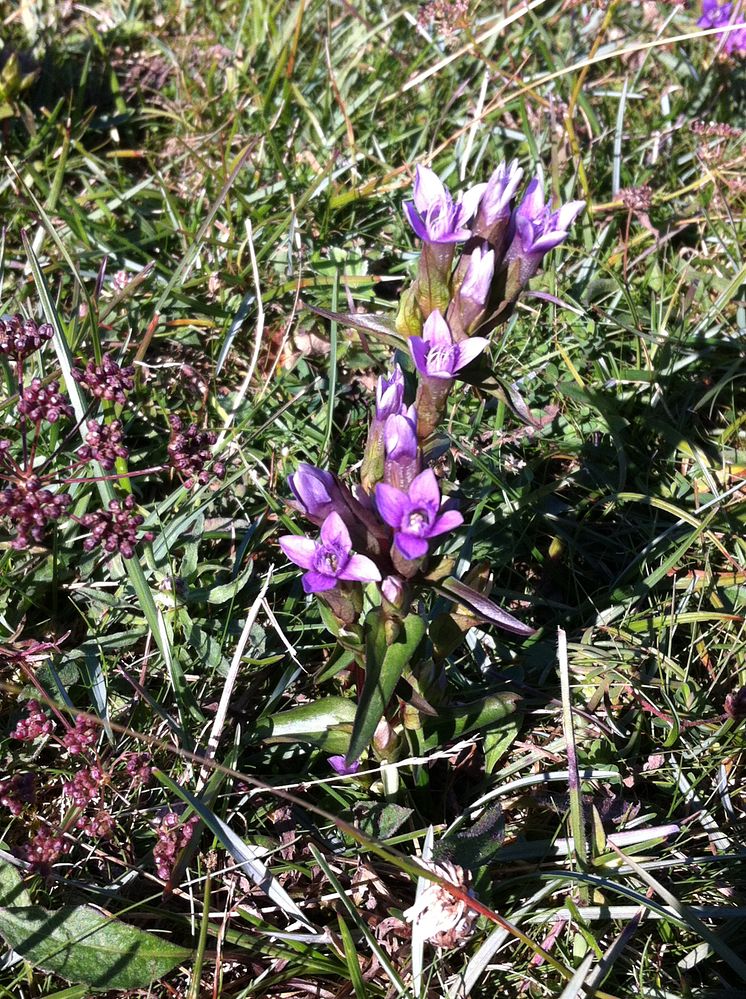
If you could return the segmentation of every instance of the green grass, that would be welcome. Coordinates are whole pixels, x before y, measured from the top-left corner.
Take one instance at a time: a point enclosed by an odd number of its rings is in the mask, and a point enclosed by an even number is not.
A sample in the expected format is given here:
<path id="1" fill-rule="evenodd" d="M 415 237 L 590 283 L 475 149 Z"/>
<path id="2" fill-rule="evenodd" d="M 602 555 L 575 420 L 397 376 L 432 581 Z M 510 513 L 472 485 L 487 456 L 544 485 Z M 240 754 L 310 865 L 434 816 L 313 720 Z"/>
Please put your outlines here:
<path id="1" fill-rule="evenodd" d="M 696 12 L 668 4 L 531 3 L 527 9 L 475 4 L 450 38 L 412 5 L 131 2 L 77 9 L 38 4 L 9 19 L 2 44 L 39 71 L 2 123 L 2 313 L 55 314 L 58 337 L 35 360 L 40 376 L 65 378 L 64 354 L 96 359 L 109 349 L 137 366 L 137 388 L 118 415 L 125 427 L 131 472 L 163 466 L 171 412 L 215 431 L 225 480 L 190 493 L 167 471 L 75 488 L 74 513 L 95 511 L 110 489 L 132 490 L 155 538 L 132 560 L 105 561 L 81 547 L 85 532 L 72 523 L 29 552 L 12 551 L 7 520 L 0 543 L 1 779 L 30 770 L 37 775 L 37 806 L 15 817 L 1 809 L 2 894 L 18 892 L 9 860 L 38 823 L 70 820 L 60 787 L 82 764 L 56 747 L 9 738 L 30 695 L 104 720 L 98 754 L 114 775 L 105 799 L 116 825 L 110 840 L 94 839 L 68 822 L 66 852 L 47 879 L 26 877 L 30 898 L 4 905 L 91 905 L 192 951 L 164 981 L 129 994 L 239 997 L 300 995 L 513 996 L 736 996 L 744 985 L 744 728 L 725 714 L 726 696 L 746 685 L 744 498 L 744 106 L 744 66 L 716 58 L 716 36 L 697 38 Z M 430 162 L 454 191 L 486 177 L 502 157 L 543 172 L 559 199 L 587 197 L 589 208 L 538 277 L 492 345 L 492 367 L 505 383 L 516 383 L 533 414 L 556 413 L 535 431 L 488 393 L 454 392 L 441 471 L 458 490 L 467 528 L 446 546 L 463 571 L 485 561 L 494 570 L 494 598 L 539 630 L 526 642 L 493 629 L 475 630 L 447 661 L 448 693 L 456 702 L 508 691 L 523 697 L 515 721 L 438 743 L 383 770 L 371 755 L 356 779 L 334 777 L 322 752 L 301 742 L 267 742 L 267 717 L 317 698 L 352 694 L 349 664 L 275 542 L 296 526 L 285 478 L 304 460 L 353 476 L 363 453 L 375 376 L 387 370 L 391 348 L 320 319 L 302 306 L 389 313 L 415 266 L 417 245 L 402 216 L 416 162 Z M 464 947 L 438 950 L 386 925 L 415 901 L 418 857 L 432 826 L 432 854 L 473 870 L 478 922 Z M 0 972 L 0 996 L 87 996 L 72 974 L 10 958 Z M 159 815 L 195 808 L 202 832 L 182 856 L 166 893 L 152 861 Z M 151 752 L 158 778 L 138 789 L 123 774 L 122 753 Z M 13 372 L 4 365 L 3 435 L 17 441 Z M 568 737 L 572 731 L 581 783 L 568 792 Z M 634 211 L 624 190 L 650 185 L 650 207 Z M 110 280 L 119 269 L 136 279 L 117 293 Z M 567 634 L 567 659 L 557 659 L 558 627 Z"/>

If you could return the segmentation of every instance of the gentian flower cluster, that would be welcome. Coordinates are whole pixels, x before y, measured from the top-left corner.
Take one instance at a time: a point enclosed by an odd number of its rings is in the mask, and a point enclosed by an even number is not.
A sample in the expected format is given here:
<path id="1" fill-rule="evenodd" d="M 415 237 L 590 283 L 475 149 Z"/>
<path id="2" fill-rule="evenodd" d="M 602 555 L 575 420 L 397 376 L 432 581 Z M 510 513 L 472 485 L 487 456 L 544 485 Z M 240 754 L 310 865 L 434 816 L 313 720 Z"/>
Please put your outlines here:
<path id="1" fill-rule="evenodd" d="M 523 177 L 523 170 L 514 162 L 500 164 L 486 183 L 479 184 L 466 191 L 459 202 L 454 203 L 451 194 L 432 170 L 423 166 L 416 167 L 413 202 L 404 207 L 415 234 L 423 241 L 418 277 L 409 295 L 405 295 L 397 324 L 401 332 L 411 336 L 419 334 L 424 320 L 435 310 L 443 312 L 454 340 L 463 340 L 481 328 L 485 333 L 506 319 L 525 285 L 537 272 L 545 255 L 564 241 L 572 224 L 585 205 L 584 201 L 572 201 L 556 210 L 545 204 L 542 179 L 538 176 L 530 182 L 520 202 L 514 206 L 514 199 Z M 464 243 L 464 251 L 457 265 L 453 267 L 455 248 L 458 243 Z"/>
<path id="2" fill-rule="evenodd" d="M 718 34 L 722 41 L 722 52 L 729 56 L 742 58 L 746 57 L 746 19 L 742 2 L 720 4 L 717 0 L 702 0 L 702 14 L 697 22 L 697 26 L 707 29 L 724 29 Z"/>
<path id="3" fill-rule="evenodd" d="M 428 459 L 432 437 L 439 429 L 453 384 L 470 372 L 470 381 L 480 381 L 475 362 L 485 365 L 490 333 L 509 316 L 521 291 L 538 270 L 545 255 L 564 241 L 585 202 L 576 200 L 556 209 L 545 202 L 542 182 L 537 177 L 528 184 L 522 199 L 514 203 L 524 173 L 515 161 L 501 164 L 486 182 L 470 188 L 456 201 L 431 169 L 417 166 L 412 201 L 404 205 L 405 216 L 423 244 L 416 279 L 402 297 L 394 328 L 406 341 L 409 375 L 404 371 L 405 357 L 377 381 L 374 406 L 360 472 L 360 484 L 350 486 L 332 472 L 303 463 L 288 479 L 294 509 L 319 530 L 305 535 L 285 535 L 278 540 L 284 555 L 304 571 L 301 579 L 304 592 L 317 595 L 331 611 L 362 675 L 376 665 L 367 658 L 381 648 L 375 635 L 383 635 L 387 646 L 405 631 L 417 635 L 422 624 L 412 626 L 414 599 L 443 572 L 430 563 L 439 546 L 464 524 L 464 517 L 439 481 Z M 460 593 L 473 592 L 474 605 L 494 622 L 524 636 L 532 631 L 459 581 Z M 376 730 L 385 729 L 386 740 L 373 736 L 372 747 L 382 758 L 397 751 L 396 717 L 383 715 Z M 353 755 L 330 757 L 330 765 L 338 774 L 355 774 L 359 761 Z M 372 607 L 361 622 L 366 599 Z M 464 244 L 459 260 L 454 260 L 458 244 Z"/>

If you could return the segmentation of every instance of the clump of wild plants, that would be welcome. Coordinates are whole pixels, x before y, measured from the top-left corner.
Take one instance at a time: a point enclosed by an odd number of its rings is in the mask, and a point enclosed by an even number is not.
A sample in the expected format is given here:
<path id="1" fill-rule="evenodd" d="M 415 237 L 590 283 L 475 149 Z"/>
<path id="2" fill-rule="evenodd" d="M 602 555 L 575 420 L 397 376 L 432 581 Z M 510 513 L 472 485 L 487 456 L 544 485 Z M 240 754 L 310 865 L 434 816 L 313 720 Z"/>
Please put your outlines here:
<path id="1" fill-rule="evenodd" d="M 344 723 L 322 743 L 345 751 L 330 758 L 336 772 L 355 773 L 364 752 L 386 762 L 424 751 L 459 710 L 443 686 L 443 663 L 474 624 L 493 624 L 521 637 L 533 631 L 489 600 L 489 567 L 478 567 L 463 580 L 455 577 L 455 551 L 466 519 L 452 486 L 436 475 L 433 456 L 454 386 L 464 378 L 477 385 L 488 377 L 490 344 L 511 314 L 523 289 L 538 271 L 544 256 L 563 242 L 585 202 L 575 201 L 556 209 L 545 203 L 541 178 L 532 179 L 516 204 L 524 171 L 514 162 L 501 164 L 487 181 L 470 188 L 456 202 L 432 169 L 417 167 L 413 201 L 405 205 L 406 216 L 423 245 L 416 277 L 402 295 L 394 320 L 348 314 L 337 318 L 368 331 L 386 326 L 404 348 L 389 374 L 380 377 L 358 483 L 303 462 L 289 479 L 293 507 L 319 532 L 279 538 L 283 552 L 303 570 L 302 588 L 322 602 L 326 622 L 356 663 L 358 706 L 351 729 Z M 504 716 L 515 707 L 513 694 L 492 698 L 481 723 Z M 432 614 L 435 594 L 453 601 L 453 611 Z M 393 693 L 403 679 L 412 695 Z"/>

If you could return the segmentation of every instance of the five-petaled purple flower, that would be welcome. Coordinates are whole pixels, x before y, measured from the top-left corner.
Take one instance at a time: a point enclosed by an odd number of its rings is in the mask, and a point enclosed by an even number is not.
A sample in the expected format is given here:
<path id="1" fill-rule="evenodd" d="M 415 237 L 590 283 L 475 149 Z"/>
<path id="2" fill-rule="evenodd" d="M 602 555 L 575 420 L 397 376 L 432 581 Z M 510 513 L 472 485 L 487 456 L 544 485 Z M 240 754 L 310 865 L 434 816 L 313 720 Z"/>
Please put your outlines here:
<path id="1" fill-rule="evenodd" d="M 307 570 L 302 577 L 302 584 L 306 593 L 316 593 L 333 589 L 339 581 L 354 581 L 363 582 L 380 581 L 381 575 L 375 563 L 369 557 L 352 552 L 352 544 L 349 532 L 338 513 L 332 512 L 321 526 L 320 540 L 316 541 L 305 537 L 293 535 L 281 537 L 278 542 L 286 556 L 297 565 Z"/>
<path id="2" fill-rule="evenodd" d="M 533 276 L 543 256 L 566 239 L 570 227 L 585 205 L 584 200 L 572 201 L 553 212 L 544 201 L 543 185 L 539 178 L 534 178 L 530 183 L 520 204 L 513 214 L 513 219 L 515 230 L 512 242 L 506 255 L 506 261 L 520 259 L 525 266 L 527 277 Z"/>
<path id="3" fill-rule="evenodd" d="M 468 364 L 488 346 L 488 340 L 480 337 L 471 337 L 458 343 L 454 342 L 446 320 L 438 310 L 434 310 L 425 322 L 423 329 L 423 337 L 413 336 L 409 338 L 409 345 L 417 371 L 426 377 L 444 380 L 452 380 L 456 372 Z"/>
<path id="4" fill-rule="evenodd" d="M 722 50 L 730 55 L 746 56 L 746 23 L 743 16 L 743 7 L 739 4 L 734 5 L 730 3 L 718 4 L 717 0 L 703 0 L 702 7 L 702 15 L 697 22 L 697 26 L 705 29 L 730 27 L 729 31 L 722 33 Z"/>
<path id="5" fill-rule="evenodd" d="M 429 168 L 417 165 L 413 190 L 413 202 L 405 202 L 404 209 L 414 232 L 426 243 L 445 244 L 466 241 L 471 235 L 471 231 L 466 224 L 472 217 L 486 188 L 485 184 L 477 185 L 466 192 L 459 203 L 454 203 L 450 194 L 436 174 Z"/>
<path id="6" fill-rule="evenodd" d="M 394 540 L 397 547 L 406 559 L 415 560 L 427 554 L 429 539 L 454 529 L 463 523 L 463 516 L 456 510 L 441 511 L 441 498 L 438 483 L 432 469 L 427 469 L 414 478 L 407 492 L 384 483 L 377 484 L 375 493 L 378 510 L 385 522 L 395 529 Z"/>

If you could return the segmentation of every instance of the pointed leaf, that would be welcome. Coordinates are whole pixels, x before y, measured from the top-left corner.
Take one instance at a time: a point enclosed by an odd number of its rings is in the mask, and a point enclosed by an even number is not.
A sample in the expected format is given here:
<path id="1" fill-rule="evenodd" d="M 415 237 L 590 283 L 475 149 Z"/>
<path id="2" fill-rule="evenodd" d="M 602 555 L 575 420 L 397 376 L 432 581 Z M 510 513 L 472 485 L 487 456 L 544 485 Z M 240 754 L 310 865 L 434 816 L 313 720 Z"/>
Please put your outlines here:
<path id="1" fill-rule="evenodd" d="M 353 701 L 343 697 L 333 696 L 323 698 L 301 706 L 274 714 L 258 721 L 256 733 L 262 740 L 275 740 L 280 738 L 284 741 L 315 741 L 315 737 L 334 726 L 353 723 L 356 709 Z"/>
<path id="2" fill-rule="evenodd" d="M 391 346 L 399 347 L 407 341 L 396 329 L 394 318 L 372 314 L 344 313 L 336 312 L 303 303 L 306 309 L 321 317 L 345 327 L 351 327 L 365 333 L 372 334 Z"/>
<path id="3" fill-rule="evenodd" d="M 529 626 L 524 624 L 482 594 L 453 577 L 449 577 L 436 588 L 446 597 L 454 602 L 460 602 L 468 606 L 477 614 L 486 621 L 512 633 L 525 637 L 535 634 L 535 630 Z"/>
<path id="4" fill-rule="evenodd" d="M 462 737 L 474 731 L 482 731 L 496 726 L 514 714 L 521 699 L 517 694 L 506 692 L 485 697 L 471 703 L 445 708 L 441 708 L 437 719 L 423 718 L 420 742 L 422 750 L 430 750 Z"/>

